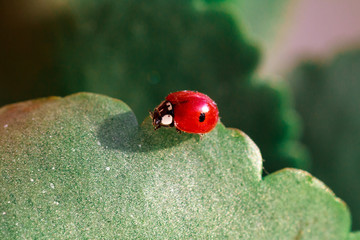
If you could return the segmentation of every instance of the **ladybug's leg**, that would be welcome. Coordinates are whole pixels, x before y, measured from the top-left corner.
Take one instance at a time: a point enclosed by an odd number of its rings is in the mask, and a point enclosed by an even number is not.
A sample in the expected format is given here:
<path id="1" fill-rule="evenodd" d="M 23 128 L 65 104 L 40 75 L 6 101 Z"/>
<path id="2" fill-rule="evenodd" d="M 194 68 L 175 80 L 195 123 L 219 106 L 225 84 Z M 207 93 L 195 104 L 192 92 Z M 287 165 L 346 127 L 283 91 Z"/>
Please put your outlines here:
<path id="1" fill-rule="evenodd" d="M 200 140 L 202 140 L 202 139 L 205 134 L 204 133 L 200 133 L 199 136 L 200 136 Z"/>
<path id="2" fill-rule="evenodd" d="M 183 132 L 177 128 L 176 127 L 176 131 L 180 134 Z"/>

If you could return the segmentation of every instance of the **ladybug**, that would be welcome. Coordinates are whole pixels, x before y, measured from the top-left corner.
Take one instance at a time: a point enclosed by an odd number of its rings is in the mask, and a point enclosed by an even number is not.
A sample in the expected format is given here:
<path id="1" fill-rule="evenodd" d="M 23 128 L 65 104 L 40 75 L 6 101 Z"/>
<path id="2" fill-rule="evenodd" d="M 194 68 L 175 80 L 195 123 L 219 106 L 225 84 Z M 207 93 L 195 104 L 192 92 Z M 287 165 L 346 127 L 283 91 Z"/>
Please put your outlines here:
<path id="1" fill-rule="evenodd" d="M 199 92 L 185 90 L 171 93 L 167 96 L 164 101 L 159 104 L 150 114 L 155 130 L 161 127 L 176 127 L 177 131 L 198 134 L 204 134 L 210 132 L 215 127 L 218 122 L 218 109 L 216 103 L 211 98 L 204 94 Z"/>

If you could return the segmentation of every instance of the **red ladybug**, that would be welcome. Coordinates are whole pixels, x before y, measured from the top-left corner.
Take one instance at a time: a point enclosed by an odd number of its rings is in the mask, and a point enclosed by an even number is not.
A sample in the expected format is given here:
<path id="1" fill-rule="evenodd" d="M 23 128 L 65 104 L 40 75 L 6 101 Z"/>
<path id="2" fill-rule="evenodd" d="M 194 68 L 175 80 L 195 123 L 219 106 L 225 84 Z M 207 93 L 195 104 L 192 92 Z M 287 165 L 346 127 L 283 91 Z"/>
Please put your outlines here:
<path id="1" fill-rule="evenodd" d="M 210 132 L 216 125 L 218 121 L 218 109 L 216 103 L 211 98 L 204 94 L 199 92 L 185 90 L 172 93 L 169 94 L 164 101 L 151 112 L 151 116 L 155 130 L 161 127 L 176 127 L 177 130 L 189 133 L 202 134 Z"/>

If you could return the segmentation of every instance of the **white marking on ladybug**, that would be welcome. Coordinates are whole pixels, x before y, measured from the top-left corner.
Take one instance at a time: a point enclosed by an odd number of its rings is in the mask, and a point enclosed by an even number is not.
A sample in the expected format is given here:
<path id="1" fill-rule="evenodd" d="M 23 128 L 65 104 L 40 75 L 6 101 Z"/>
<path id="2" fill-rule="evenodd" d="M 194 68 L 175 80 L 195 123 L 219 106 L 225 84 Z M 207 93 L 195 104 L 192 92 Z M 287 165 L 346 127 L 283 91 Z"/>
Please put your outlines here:
<path id="1" fill-rule="evenodd" d="M 209 111 L 209 107 L 206 105 L 202 107 L 202 112 L 204 112 L 205 113 Z"/>
<path id="2" fill-rule="evenodd" d="M 166 103 L 166 104 L 168 111 L 171 111 L 172 109 L 172 104 L 169 102 Z"/>
<path id="3" fill-rule="evenodd" d="M 167 114 L 163 116 L 161 120 L 161 124 L 164 125 L 170 125 L 173 121 L 173 117 L 169 114 Z"/>

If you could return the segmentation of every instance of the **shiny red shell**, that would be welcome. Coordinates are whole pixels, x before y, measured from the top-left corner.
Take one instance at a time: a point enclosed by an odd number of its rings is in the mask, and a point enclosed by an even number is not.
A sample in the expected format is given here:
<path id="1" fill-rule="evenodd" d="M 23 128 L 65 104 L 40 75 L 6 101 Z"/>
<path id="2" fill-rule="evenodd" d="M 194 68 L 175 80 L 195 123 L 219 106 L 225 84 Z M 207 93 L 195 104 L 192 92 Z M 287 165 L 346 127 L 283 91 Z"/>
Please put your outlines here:
<path id="1" fill-rule="evenodd" d="M 211 98 L 204 94 L 199 92 L 189 91 L 186 90 L 182 91 L 171 93 L 165 99 L 172 104 L 173 108 L 174 121 L 174 125 L 178 130 L 190 133 L 202 134 L 210 132 L 217 125 L 219 117 L 218 109 L 216 104 Z"/>

